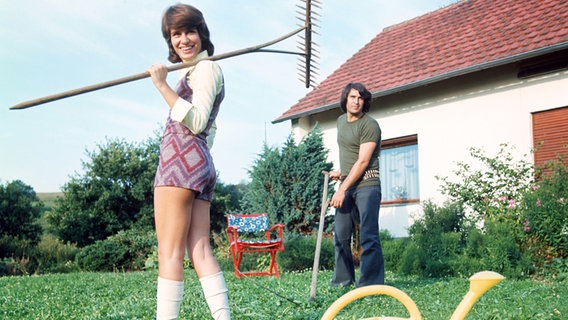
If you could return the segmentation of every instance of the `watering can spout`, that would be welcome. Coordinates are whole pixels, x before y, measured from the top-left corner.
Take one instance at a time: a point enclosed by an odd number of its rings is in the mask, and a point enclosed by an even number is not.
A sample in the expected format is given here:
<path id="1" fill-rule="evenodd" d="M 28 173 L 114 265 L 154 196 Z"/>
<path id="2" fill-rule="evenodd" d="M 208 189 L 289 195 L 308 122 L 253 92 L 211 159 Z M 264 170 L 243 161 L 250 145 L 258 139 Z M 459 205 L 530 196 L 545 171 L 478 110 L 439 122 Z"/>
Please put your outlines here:
<path id="1" fill-rule="evenodd" d="M 450 320 L 463 320 L 477 300 L 482 295 L 486 292 L 491 288 L 500 282 L 505 279 L 505 277 L 496 272 L 490 271 L 483 271 L 475 274 L 469 278 L 470 282 L 470 289 L 457 308 L 453 314 Z"/>

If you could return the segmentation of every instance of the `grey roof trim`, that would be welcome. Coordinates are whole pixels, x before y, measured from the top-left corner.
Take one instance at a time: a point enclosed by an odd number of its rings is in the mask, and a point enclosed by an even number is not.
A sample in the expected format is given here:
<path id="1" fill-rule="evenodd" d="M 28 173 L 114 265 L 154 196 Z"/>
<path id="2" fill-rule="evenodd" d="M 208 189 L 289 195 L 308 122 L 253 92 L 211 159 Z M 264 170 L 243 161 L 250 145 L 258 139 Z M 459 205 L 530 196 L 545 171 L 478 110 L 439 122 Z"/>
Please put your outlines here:
<path id="1" fill-rule="evenodd" d="M 484 63 L 479 64 L 432 77 L 414 82 L 401 86 L 382 91 L 379 91 L 372 94 L 373 98 L 381 97 L 430 84 L 451 78 L 479 71 L 504 65 L 511 63 L 562 50 L 568 48 L 568 42 L 563 42 L 554 45 L 541 48 L 504 58 Z M 339 107 L 339 102 L 330 104 L 303 112 L 272 121 L 273 124 L 319 113 Z"/>

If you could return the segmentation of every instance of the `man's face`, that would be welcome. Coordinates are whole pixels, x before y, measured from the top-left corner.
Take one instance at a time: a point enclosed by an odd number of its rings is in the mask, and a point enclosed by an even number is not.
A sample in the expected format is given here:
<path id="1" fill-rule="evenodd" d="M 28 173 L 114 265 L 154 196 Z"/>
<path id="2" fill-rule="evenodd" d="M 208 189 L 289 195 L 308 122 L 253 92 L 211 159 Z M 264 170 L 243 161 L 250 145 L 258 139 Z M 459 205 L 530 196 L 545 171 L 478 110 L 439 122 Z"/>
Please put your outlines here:
<path id="1" fill-rule="evenodd" d="M 364 100 L 356 89 L 351 89 L 347 96 L 346 109 L 347 113 L 351 116 L 360 117 L 363 113 L 363 108 Z"/>

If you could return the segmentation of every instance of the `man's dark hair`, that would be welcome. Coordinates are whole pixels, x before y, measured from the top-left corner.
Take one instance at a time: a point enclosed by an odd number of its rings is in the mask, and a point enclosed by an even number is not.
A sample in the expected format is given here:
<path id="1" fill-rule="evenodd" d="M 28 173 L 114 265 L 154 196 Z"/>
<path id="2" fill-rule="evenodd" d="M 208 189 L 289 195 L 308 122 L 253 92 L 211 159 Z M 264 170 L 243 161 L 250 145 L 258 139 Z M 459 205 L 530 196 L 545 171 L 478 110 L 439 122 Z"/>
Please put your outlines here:
<path id="1" fill-rule="evenodd" d="M 363 113 L 367 113 L 370 108 L 372 96 L 370 92 L 366 89 L 364 85 L 360 83 L 348 83 L 344 89 L 341 95 L 340 102 L 340 106 L 341 110 L 345 113 L 347 112 L 346 107 L 347 99 L 349 92 L 353 89 L 357 90 L 363 99 L 364 100 L 363 107 Z"/>

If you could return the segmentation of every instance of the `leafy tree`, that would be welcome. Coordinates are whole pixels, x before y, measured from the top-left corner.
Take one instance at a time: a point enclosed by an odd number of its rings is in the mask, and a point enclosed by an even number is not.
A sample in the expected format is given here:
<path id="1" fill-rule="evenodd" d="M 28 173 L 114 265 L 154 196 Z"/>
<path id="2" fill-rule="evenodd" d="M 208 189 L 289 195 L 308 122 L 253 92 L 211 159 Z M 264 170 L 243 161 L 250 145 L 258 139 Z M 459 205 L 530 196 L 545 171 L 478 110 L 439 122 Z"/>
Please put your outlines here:
<path id="1" fill-rule="evenodd" d="M 29 240 L 33 243 L 37 243 L 41 237 L 42 229 L 38 221 L 40 217 L 43 205 L 37 197 L 35 192 L 32 187 L 19 180 L 16 180 L 2 185 L 0 185 L 0 237 L 10 237 L 22 240 Z"/>
<path id="2" fill-rule="evenodd" d="M 159 156 L 159 140 L 157 136 L 137 145 L 116 139 L 107 140 L 106 144 L 97 146 L 97 150 L 93 152 L 87 152 L 90 161 L 83 162 L 84 174 L 73 176 L 70 181 L 63 186 L 64 196 L 57 201 L 52 211 L 47 213 L 47 220 L 58 237 L 65 241 L 73 242 L 82 247 L 131 227 L 136 224 L 140 227 L 152 227 L 153 197 L 153 183 Z"/>
<path id="3" fill-rule="evenodd" d="M 324 147 L 320 128 L 317 126 L 296 146 L 293 139 L 290 135 L 281 150 L 264 145 L 262 154 L 255 161 L 253 166 L 248 172 L 251 179 L 248 188 L 243 197 L 242 206 L 248 212 L 268 212 L 271 222 L 285 224 L 288 231 L 295 234 L 304 234 L 311 233 L 319 221 L 319 214 L 321 210 L 321 201 L 324 177 L 321 172 L 332 169 L 332 163 L 327 162 L 327 151 Z"/>

